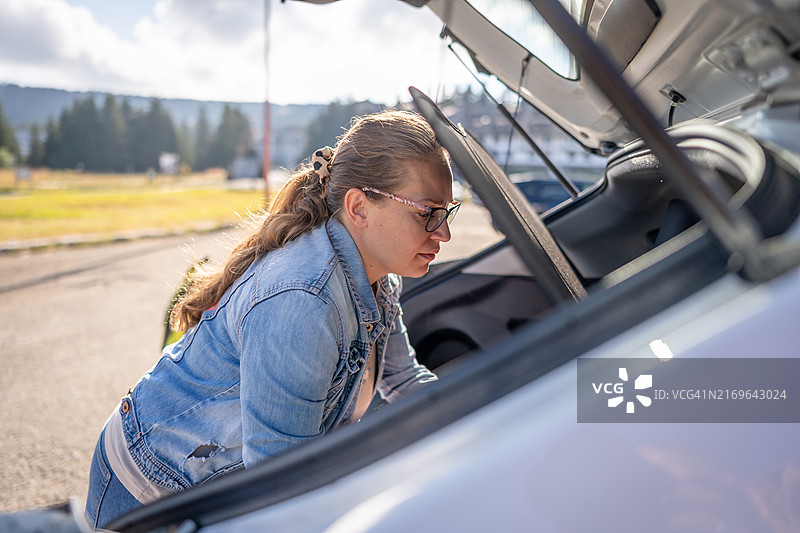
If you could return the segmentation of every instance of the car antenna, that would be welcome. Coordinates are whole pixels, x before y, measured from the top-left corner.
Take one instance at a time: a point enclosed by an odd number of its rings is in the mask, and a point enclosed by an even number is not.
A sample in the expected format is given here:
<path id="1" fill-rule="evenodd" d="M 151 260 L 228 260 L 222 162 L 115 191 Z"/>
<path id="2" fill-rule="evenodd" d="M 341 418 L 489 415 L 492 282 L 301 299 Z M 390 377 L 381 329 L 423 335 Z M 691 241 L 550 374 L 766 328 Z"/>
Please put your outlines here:
<path id="1" fill-rule="evenodd" d="M 559 170 L 505 107 L 502 103 L 498 102 L 488 90 L 485 84 L 466 64 L 454 49 L 451 42 L 448 47 L 451 51 L 466 69 L 481 86 L 484 93 L 496 107 L 501 114 L 507 119 L 512 126 L 523 138 L 541 159 L 545 165 L 566 190 L 572 198 L 576 198 L 579 192 L 575 185 L 565 176 Z"/>
<path id="2" fill-rule="evenodd" d="M 673 125 L 674 115 L 677 104 L 685 102 L 686 98 L 680 93 L 673 89 L 669 90 L 669 96 L 671 99 L 671 103 L 668 115 L 668 127 L 671 127 Z"/>

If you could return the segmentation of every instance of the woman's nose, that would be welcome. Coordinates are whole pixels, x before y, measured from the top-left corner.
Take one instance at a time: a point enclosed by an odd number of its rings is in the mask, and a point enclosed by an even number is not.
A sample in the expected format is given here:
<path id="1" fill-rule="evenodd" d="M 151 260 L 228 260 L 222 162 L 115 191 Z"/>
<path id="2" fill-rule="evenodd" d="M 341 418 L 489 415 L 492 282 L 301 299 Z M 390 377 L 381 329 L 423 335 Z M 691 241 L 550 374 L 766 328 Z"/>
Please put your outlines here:
<path id="1" fill-rule="evenodd" d="M 449 229 L 449 225 L 446 219 L 435 231 L 431 233 L 431 238 L 438 241 L 443 242 L 448 242 L 451 238 L 451 234 Z"/>

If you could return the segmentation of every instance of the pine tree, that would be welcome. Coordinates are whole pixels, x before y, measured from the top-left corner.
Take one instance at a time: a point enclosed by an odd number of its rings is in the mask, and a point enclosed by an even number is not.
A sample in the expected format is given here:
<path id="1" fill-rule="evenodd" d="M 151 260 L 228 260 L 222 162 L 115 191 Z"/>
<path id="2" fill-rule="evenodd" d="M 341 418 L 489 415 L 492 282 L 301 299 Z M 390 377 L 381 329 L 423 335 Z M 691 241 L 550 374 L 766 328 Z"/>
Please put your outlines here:
<path id="1" fill-rule="evenodd" d="M 188 165 L 193 168 L 196 161 L 195 149 L 193 139 L 192 130 L 188 123 L 183 122 L 180 127 L 176 128 L 180 159 L 185 165 Z"/>
<path id="2" fill-rule="evenodd" d="M 198 170 L 204 170 L 210 167 L 210 150 L 213 139 L 211 129 L 207 119 L 205 108 L 201 107 L 199 113 L 198 121 L 195 129 L 194 146 L 194 150 L 195 158 L 193 167 Z"/>
<path id="3" fill-rule="evenodd" d="M 363 102 L 343 104 L 337 101 L 328 105 L 314 121 L 310 123 L 307 129 L 307 144 L 302 153 L 308 157 L 319 148 L 326 146 L 334 146 L 337 140 L 345 131 L 352 118 L 359 115 L 375 112 L 379 110 L 378 106 L 369 102 Z"/>
<path id="4" fill-rule="evenodd" d="M 135 169 L 134 157 L 135 159 L 134 139 L 134 128 L 136 127 L 135 120 L 136 122 L 135 114 L 127 98 L 123 98 L 120 108 L 120 113 L 124 127 L 123 138 L 122 142 L 123 146 L 124 159 L 124 172 L 133 172 Z"/>
<path id="5" fill-rule="evenodd" d="M 63 143 L 61 139 L 61 134 L 57 123 L 53 120 L 49 119 L 46 125 L 45 134 L 46 134 L 44 148 L 44 165 L 51 168 L 63 168 L 66 166 L 65 161 Z"/>
<path id="6" fill-rule="evenodd" d="M 121 172 L 125 170 L 128 158 L 125 130 L 125 124 L 121 110 L 117 105 L 115 97 L 111 94 L 107 94 L 102 108 L 99 113 L 98 160 L 98 170 L 106 171 Z"/>
<path id="7" fill-rule="evenodd" d="M 30 141 L 27 159 L 27 164 L 30 166 L 35 168 L 43 166 L 44 162 L 45 148 L 44 144 L 41 138 L 40 126 L 37 124 L 33 124 L 30 131 Z"/>
<path id="8" fill-rule="evenodd" d="M 0 156 L 0 166 L 2 166 L 20 160 L 20 149 L 13 128 L 6 120 L 0 104 Z"/>
<path id="9" fill-rule="evenodd" d="M 130 143 L 133 165 L 137 171 L 145 171 L 158 168 L 158 160 L 160 153 L 165 152 L 179 153 L 178 139 L 175 127 L 171 117 L 163 107 L 159 99 L 155 98 L 151 100 L 149 110 L 144 114 L 134 113 L 129 126 L 131 134 Z"/>
<path id="10" fill-rule="evenodd" d="M 223 117 L 215 135 L 213 144 L 210 151 L 210 166 L 229 167 L 236 157 L 253 153 L 253 138 L 252 131 L 248 118 L 238 109 L 226 104 L 223 113 Z"/>
<path id="11" fill-rule="evenodd" d="M 100 159 L 98 146 L 99 132 L 99 117 L 93 96 L 76 101 L 71 109 L 62 113 L 58 126 L 61 148 L 62 168 L 98 169 Z"/>

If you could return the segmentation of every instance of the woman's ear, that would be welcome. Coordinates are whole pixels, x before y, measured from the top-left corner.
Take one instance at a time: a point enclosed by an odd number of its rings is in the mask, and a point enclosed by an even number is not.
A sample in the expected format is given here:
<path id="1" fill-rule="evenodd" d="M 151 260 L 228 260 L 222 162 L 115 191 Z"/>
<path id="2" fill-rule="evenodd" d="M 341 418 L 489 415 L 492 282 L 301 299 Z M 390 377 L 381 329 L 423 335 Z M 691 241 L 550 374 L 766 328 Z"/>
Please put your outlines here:
<path id="1" fill-rule="evenodd" d="M 355 188 L 351 188 L 346 193 L 344 199 L 344 217 L 348 220 L 357 228 L 365 228 L 368 224 L 368 212 L 367 199 L 365 193 L 359 189 Z"/>

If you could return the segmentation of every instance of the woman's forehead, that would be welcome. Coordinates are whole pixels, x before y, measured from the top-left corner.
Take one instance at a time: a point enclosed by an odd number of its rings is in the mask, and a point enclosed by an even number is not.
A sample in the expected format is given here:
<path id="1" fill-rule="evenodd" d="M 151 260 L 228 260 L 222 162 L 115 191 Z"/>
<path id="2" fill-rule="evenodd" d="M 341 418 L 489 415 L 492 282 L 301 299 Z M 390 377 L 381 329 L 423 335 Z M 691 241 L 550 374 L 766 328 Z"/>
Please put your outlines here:
<path id="1" fill-rule="evenodd" d="M 419 163 L 406 164 L 408 180 L 404 180 L 402 188 L 396 194 L 408 194 L 410 199 L 444 205 L 452 201 L 452 178 L 450 168 L 439 163 Z"/>

